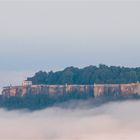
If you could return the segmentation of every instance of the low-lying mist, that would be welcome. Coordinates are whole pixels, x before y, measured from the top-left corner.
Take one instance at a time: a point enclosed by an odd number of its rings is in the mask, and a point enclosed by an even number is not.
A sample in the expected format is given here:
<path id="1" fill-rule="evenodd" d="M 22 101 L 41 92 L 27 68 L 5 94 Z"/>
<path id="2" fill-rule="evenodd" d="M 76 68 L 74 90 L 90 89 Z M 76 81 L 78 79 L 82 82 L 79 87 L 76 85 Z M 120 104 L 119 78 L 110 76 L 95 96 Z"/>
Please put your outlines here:
<path id="1" fill-rule="evenodd" d="M 51 107 L 40 111 L 30 112 L 27 110 L 9 111 L 3 110 L 5 109 L 0 109 L 0 139 L 20 139 L 47 140 L 136 140 L 140 139 L 140 132 L 139 134 L 140 126 L 140 101 L 133 101 L 115 102 L 111 102 L 98 107 L 91 107 L 90 102 L 89 103 L 83 101 L 83 102 L 74 103 L 75 108 L 72 106 L 68 106 L 65 108 L 61 106 L 66 106 L 66 103 L 57 107 Z"/>

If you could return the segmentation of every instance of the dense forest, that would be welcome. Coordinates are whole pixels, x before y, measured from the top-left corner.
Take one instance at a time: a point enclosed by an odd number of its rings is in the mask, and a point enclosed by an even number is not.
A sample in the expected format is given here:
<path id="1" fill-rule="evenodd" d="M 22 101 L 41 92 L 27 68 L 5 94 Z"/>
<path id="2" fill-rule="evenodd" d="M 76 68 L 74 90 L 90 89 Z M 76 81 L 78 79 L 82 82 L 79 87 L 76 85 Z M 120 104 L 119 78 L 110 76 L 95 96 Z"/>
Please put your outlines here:
<path id="1" fill-rule="evenodd" d="M 86 94 L 81 94 L 77 92 L 73 92 L 70 94 L 64 94 L 63 96 L 59 96 L 55 98 L 54 97 L 50 97 L 50 96 L 46 94 L 42 94 L 34 95 L 29 93 L 29 94 L 22 96 L 14 96 L 8 97 L 0 95 L 0 107 L 2 107 L 9 110 L 16 109 L 26 109 L 24 108 L 31 110 L 33 110 L 44 109 L 44 108 L 59 104 L 70 100 L 84 100 L 91 99 L 93 98 L 93 94 L 92 93 Z"/>
<path id="2" fill-rule="evenodd" d="M 132 83 L 139 82 L 140 80 L 140 67 L 134 68 L 123 67 L 115 66 L 108 66 L 101 64 L 97 67 L 98 66 L 89 66 L 81 69 L 74 67 L 69 67 L 65 69 L 62 71 L 53 72 L 53 71 L 48 72 L 40 71 L 38 72 L 32 77 L 27 78 L 27 80 L 31 80 L 33 83 L 34 84 L 74 84 L 95 84 L 93 83 L 100 84 L 115 84 Z"/>
<path id="3" fill-rule="evenodd" d="M 8 110 L 21 109 L 27 109 L 32 111 L 37 110 L 43 109 L 48 107 L 57 106 L 64 107 L 68 106 L 70 107 L 72 106 L 76 108 L 76 104 L 75 103 L 79 101 L 81 102 L 87 101 L 90 103 L 91 107 L 96 107 L 108 102 L 117 101 L 134 100 L 140 100 L 140 96 L 136 95 L 122 96 L 111 96 L 101 97 L 93 98 L 93 96 L 91 94 L 87 95 L 82 95 L 82 96 L 78 93 L 74 93 L 70 94 L 65 94 L 64 96 L 60 96 L 56 98 L 52 98 L 49 96 L 45 94 L 40 94 L 36 95 L 28 94 L 22 97 L 18 96 L 4 97 L 0 96 L 0 107 L 4 108 Z"/>

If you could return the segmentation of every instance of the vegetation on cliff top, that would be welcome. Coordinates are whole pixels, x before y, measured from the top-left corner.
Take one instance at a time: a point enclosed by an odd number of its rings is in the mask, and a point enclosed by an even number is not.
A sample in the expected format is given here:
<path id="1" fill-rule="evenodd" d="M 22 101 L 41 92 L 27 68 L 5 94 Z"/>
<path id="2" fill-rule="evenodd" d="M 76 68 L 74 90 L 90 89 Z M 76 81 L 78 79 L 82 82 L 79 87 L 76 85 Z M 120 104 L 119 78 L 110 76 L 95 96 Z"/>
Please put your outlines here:
<path id="1" fill-rule="evenodd" d="M 99 67 L 95 66 L 89 66 L 81 69 L 74 67 L 69 67 L 63 70 L 64 71 L 59 71 L 55 72 L 51 71 L 47 73 L 47 72 L 40 71 L 36 73 L 33 77 L 27 78 L 27 79 L 32 81 L 34 85 L 35 84 L 75 84 L 95 84 L 93 83 L 102 84 L 117 84 L 130 83 L 134 83 L 138 81 L 140 81 L 140 67 L 136 68 L 132 68 L 115 66 L 108 66 L 101 64 L 100 63 Z"/>

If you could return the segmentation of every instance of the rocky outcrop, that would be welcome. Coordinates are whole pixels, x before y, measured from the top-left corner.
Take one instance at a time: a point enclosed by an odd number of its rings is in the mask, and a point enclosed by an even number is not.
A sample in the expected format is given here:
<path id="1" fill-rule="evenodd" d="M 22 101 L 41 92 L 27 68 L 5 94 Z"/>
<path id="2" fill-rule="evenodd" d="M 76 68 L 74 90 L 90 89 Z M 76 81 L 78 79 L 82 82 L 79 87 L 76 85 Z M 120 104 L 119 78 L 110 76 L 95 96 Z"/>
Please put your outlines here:
<path id="1" fill-rule="evenodd" d="M 120 96 L 118 95 L 124 96 L 133 94 L 137 94 L 140 95 L 140 84 L 138 83 L 134 83 L 130 84 L 95 84 L 94 87 L 94 95 L 95 97 L 100 96 Z"/>
<path id="2" fill-rule="evenodd" d="M 42 94 L 47 94 L 50 96 L 61 96 L 65 94 L 76 94 L 74 93 L 83 94 L 91 95 L 91 93 L 94 97 L 103 96 L 125 96 L 133 94 L 137 94 L 140 95 L 140 84 L 138 83 L 133 83 L 131 84 L 103 84 L 85 85 L 48 85 L 27 85 L 17 86 L 7 87 L 3 88 L 2 95 L 5 96 L 9 97 L 12 96 L 23 96 L 27 94 L 35 94 L 33 95 Z"/>
<path id="3" fill-rule="evenodd" d="M 32 85 L 30 86 L 19 86 L 7 87 L 3 88 L 2 94 L 5 96 L 23 96 L 27 94 L 35 94 L 33 95 L 42 94 L 47 94 L 51 96 L 60 96 L 65 94 L 78 93 L 83 94 L 81 93 L 86 94 L 95 92 L 93 90 L 93 85 Z"/>

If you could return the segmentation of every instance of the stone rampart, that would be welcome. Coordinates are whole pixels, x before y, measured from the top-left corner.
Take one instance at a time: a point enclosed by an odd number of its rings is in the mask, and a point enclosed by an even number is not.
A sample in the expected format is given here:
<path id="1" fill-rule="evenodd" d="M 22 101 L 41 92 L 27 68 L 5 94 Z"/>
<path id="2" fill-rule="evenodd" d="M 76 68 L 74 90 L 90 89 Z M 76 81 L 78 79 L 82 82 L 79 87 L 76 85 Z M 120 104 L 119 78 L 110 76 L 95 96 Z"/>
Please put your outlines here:
<path id="1" fill-rule="evenodd" d="M 15 96 L 23 96 L 27 94 L 31 94 L 35 95 L 40 94 L 47 94 L 51 96 L 61 96 L 65 94 L 69 94 L 73 93 L 73 94 L 77 93 L 82 94 L 91 94 L 95 97 L 102 96 L 125 96 L 133 94 L 137 94 L 140 95 L 140 84 L 138 83 L 133 83 L 131 84 L 103 84 L 85 85 L 37 85 L 25 86 L 21 86 L 5 87 L 2 92 L 3 96 L 8 96 L 6 97 Z"/>
<path id="2" fill-rule="evenodd" d="M 2 94 L 5 96 L 9 96 L 7 97 L 14 96 L 23 96 L 29 93 L 30 94 L 36 95 L 39 94 L 47 94 L 51 96 L 60 96 L 66 94 L 77 93 L 81 93 L 85 94 L 92 93 L 94 92 L 93 85 L 33 85 L 29 86 L 19 86 L 7 87 L 3 88 Z"/>
<path id="3" fill-rule="evenodd" d="M 94 84 L 94 95 L 95 97 L 100 96 L 125 96 L 129 95 L 136 94 L 140 95 L 140 83 L 134 83 L 130 84 Z"/>

